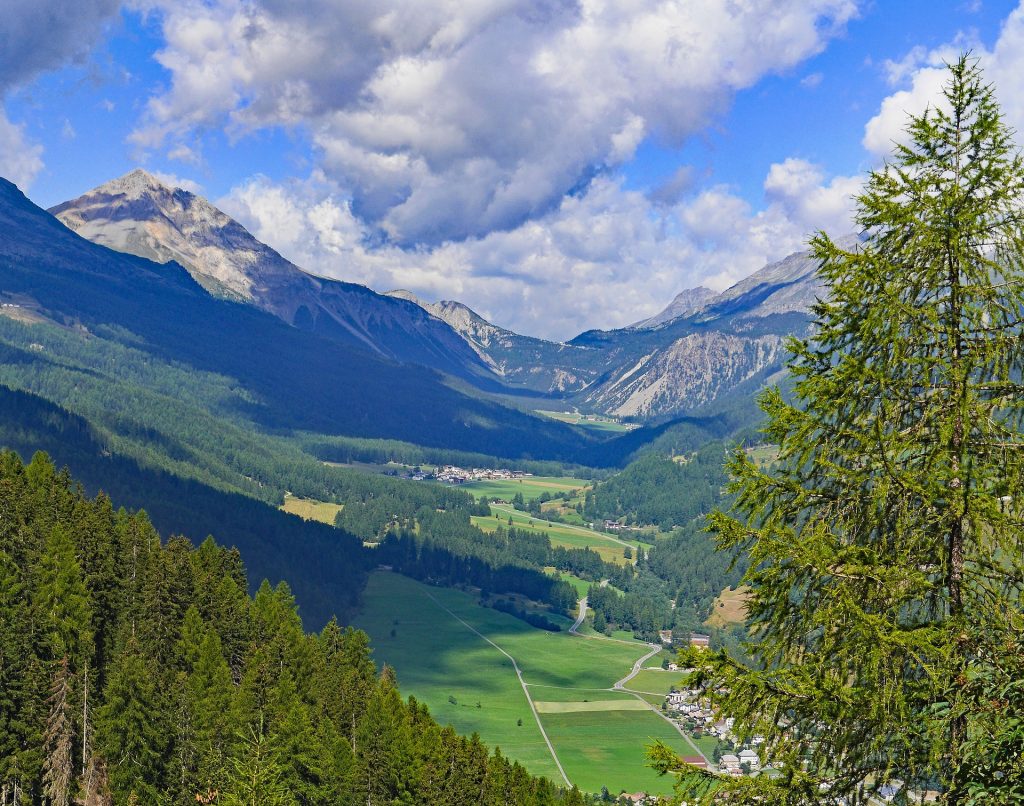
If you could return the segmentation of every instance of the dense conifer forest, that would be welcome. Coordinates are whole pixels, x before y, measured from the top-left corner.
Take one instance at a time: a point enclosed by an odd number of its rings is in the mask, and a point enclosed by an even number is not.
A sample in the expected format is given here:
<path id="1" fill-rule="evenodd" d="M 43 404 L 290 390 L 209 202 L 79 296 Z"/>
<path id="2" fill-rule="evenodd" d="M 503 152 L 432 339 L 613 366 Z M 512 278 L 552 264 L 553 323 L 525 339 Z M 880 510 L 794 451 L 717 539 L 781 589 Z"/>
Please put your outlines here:
<path id="1" fill-rule="evenodd" d="M 330 621 L 319 634 L 305 634 L 288 584 L 262 584 L 253 598 L 248 598 L 246 574 L 238 550 L 223 548 L 209 538 L 197 548 L 180 536 L 163 543 L 144 512 L 118 510 L 104 494 L 90 500 L 70 477 L 39 452 L 27 466 L 11 451 L 0 454 L 0 803 L 7 804 L 287 804 L 583 804 L 580 793 L 561 791 L 478 742 L 436 724 L 422 705 L 401 699 L 392 672 L 375 668 L 365 635 Z"/>

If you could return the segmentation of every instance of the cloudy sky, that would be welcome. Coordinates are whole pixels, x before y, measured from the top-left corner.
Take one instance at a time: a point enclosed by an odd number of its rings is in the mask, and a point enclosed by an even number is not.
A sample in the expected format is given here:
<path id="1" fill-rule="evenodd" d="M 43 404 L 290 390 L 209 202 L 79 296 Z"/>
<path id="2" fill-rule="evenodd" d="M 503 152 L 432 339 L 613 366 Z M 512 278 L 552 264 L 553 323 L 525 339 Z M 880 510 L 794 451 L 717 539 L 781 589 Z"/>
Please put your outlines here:
<path id="1" fill-rule="evenodd" d="M 210 199 L 307 271 L 387 289 L 404 287 L 429 300 L 459 299 L 497 323 L 530 334 L 565 340 L 584 329 L 621 326 L 653 314 L 681 290 L 703 284 L 718 290 L 800 247 L 817 227 L 839 234 L 850 230 L 850 197 L 900 136 L 907 111 L 920 111 L 942 84 L 942 61 L 971 48 L 982 61 L 1012 124 L 1024 132 L 1024 7 L 995 0 L 127 0 L 3 0 L 0 37 L 0 173 L 48 207 L 139 166 Z"/>

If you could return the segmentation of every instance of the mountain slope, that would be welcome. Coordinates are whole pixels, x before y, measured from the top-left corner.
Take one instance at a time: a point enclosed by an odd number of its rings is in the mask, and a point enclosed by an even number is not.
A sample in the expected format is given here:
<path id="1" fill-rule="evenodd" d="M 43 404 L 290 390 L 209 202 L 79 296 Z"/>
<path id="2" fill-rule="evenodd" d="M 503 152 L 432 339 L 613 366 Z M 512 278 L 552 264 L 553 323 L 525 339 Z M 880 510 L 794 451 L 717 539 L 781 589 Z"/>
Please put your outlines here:
<path id="1" fill-rule="evenodd" d="M 296 267 L 206 200 L 180 188 L 172 189 L 143 170 L 136 170 L 49 210 L 80 236 L 107 247 L 162 263 L 177 261 L 212 295 L 250 303 L 297 327 L 325 335 L 398 361 L 418 363 L 461 376 L 487 375 L 485 364 L 448 326 L 417 305 L 375 293 L 364 286 L 317 277 Z"/>
<path id="2" fill-rule="evenodd" d="M 766 266 L 720 294 L 701 287 L 682 292 L 660 313 L 629 327 L 610 331 L 590 330 L 563 344 L 523 336 L 493 325 L 459 302 L 424 303 L 405 291 L 388 292 L 417 303 L 453 328 L 508 384 L 556 395 L 586 410 L 658 423 L 691 412 L 729 404 L 736 396 L 749 395 L 782 366 L 785 355 L 784 345 L 787 336 L 805 333 L 810 323 L 808 310 L 822 290 L 811 254 L 802 251 Z M 851 247 L 856 239 L 845 239 L 842 245 Z"/>
<path id="3" fill-rule="evenodd" d="M 390 296 L 412 302 L 446 323 L 461 336 L 485 363 L 508 384 L 545 393 L 574 393 L 584 388 L 596 378 L 600 370 L 589 350 L 518 334 L 490 323 L 466 305 L 455 301 L 443 300 L 437 303 L 429 303 L 419 300 L 410 292 L 403 290 L 385 292 Z"/>
<path id="4" fill-rule="evenodd" d="M 210 413 L 250 427 L 286 434 L 296 431 L 400 439 L 419 444 L 476 451 L 493 455 L 569 459 L 595 439 L 558 423 L 543 420 L 454 391 L 434 371 L 412 365 L 400 365 L 313 333 L 302 332 L 251 306 L 211 297 L 176 263 L 160 264 L 110 250 L 81 238 L 24 197 L 12 184 L 0 179 L 0 297 L 8 307 L 0 310 L 20 351 L 10 372 L 20 369 L 26 388 L 65 406 L 80 394 L 80 385 L 71 382 L 70 361 L 78 377 L 102 391 L 106 376 L 144 387 L 171 399 L 194 405 L 199 390 L 190 385 L 204 379 L 202 404 Z M 110 411 L 128 410 L 138 402 L 129 394 L 109 401 Z M 28 356 L 41 368 L 25 370 Z M 162 365 L 174 370 L 173 374 L 157 371 Z M 140 415 L 138 428 L 146 428 L 145 417 Z"/>

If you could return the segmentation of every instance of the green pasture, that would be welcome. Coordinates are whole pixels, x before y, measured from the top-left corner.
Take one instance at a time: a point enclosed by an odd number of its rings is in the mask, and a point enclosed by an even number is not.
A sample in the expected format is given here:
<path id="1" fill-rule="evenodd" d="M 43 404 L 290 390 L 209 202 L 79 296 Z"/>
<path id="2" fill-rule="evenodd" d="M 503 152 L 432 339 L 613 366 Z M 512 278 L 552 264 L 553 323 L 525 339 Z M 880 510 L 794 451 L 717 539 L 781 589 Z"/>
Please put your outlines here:
<path id="1" fill-rule="evenodd" d="M 667 695 L 672 687 L 679 688 L 685 673 L 680 671 L 651 670 L 643 669 L 626 684 L 627 688 L 634 691 L 663 695 Z"/>
<path id="2" fill-rule="evenodd" d="M 532 771 L 558 782 L 559 776 L 509 660 L 443 610 L 429 596 L 460 612 L 479 610 L 490 630 L 499 636 L 537 630 L 508 615 L 477 606 L 467 594 L 423 585 L 396 574 L 376 573 L 371 576 L 364 594 L 364 608 L 354 625 L 370 634 L 376 662 L 394 667 L 402 693 L 424 702 L 441 724 L 450 724 L 464 736 L 476 731 L 490 746 L 500 746 L 504 754 L 519 760 Z"/>
<path id="3" fill-rule="evenodd" d="M 584 791 L 597 792 L 605 785 L 614 796 L 623 790 L 634 792 L 642 790 L 655 794 L 670 795 L 674 778 L 660 776 L 646 765 L 645 749 L 659 738 L 682 755 L 693 755 L 693 749 L 671 724 L 650 710 L 640 711 L 611 711 L 544 714 L 542 720 L 550 739 L 557 749 L 561 763 L 570 779 Z"/>
<path id="4" fill-rule="evenodd" d="M 534 413 L 565 423 L 591 429 L 619 433 L 624 433 L 639 427 L 634 424 L 625 424 L 610 418 L 592 415 L 588 417 L 579 413 L 553 411 L 537 409 Z"/>
<path id="5" fill-rule="evenodd" d="M 551 719 L 552 743 L 573 782 L 590 791 L 599 791 L 603 784 L 616 791 L 659 787 L 657 777 L 644 768 L 644 747 L 652 737 L 671 739 L 662 729 L 675 730 L 630 694 L 607 690 L 630 670 L 636 659 L 645 653 L 646 646 L 540 631 L 509 615 L 479 605 L 474 597 L 462 591 L 427 586 L 393 573 L 377 572 L 371 576 L 364 597 L 364 609 L 354 624 L 370 634 L 376 662 L 394 666 L 402 692 L 424 702 L 441 724 L 451 724 L 461 733 L 478 732 L 484 741 L 523 763 L 532 772 L 560 780 L 509 659 L 473 631 L 477 630 L 515 658 L 534 701 L 546 703 L 541 718 L 546 730 Z M 587 765 L 592 743 L 599 740 L 602 769 L 587 771 Z M 656 791 L 668 792 L 667 784 Z"/>
<path id="6" fill-rule="evenodd" d="M 467 482 L 459 487 L 477 498 L 485 494 L 488 498 L 499 498 L 510 502 L 518 492 L 527 501 L 538 498 L 546 492 L 553 496 L 565 492 L 574 492 L 588 486 L 588 481 L 569 477 L 554 477 L 533 476 L 519 479 L 483 480 Z"/>
<path id="7" fill-rule="evenodd" d="M 624 563 L 624 542 L 635 549 L 638 544 L 634 541 L 618 541 L 610 536 L 597 532 L 586 527 L 556 523 L 537 518 L 508 506 L 491 505 L 491 517 L 473 516 L 472 522 L 484 531 L 493 531 L 500 527 L 507 527 L 510 517 L 514 528 L 547 535 L 553 544 L 573 548 L 589 547 L 599 553 L 606 562 Z"/>

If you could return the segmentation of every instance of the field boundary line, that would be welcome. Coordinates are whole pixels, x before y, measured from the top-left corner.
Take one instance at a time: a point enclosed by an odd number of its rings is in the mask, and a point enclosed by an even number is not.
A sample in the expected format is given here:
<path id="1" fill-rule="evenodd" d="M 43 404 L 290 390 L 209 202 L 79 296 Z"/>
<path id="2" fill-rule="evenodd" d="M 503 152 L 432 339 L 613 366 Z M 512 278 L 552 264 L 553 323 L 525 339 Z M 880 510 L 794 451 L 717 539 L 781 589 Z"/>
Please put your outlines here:
<path id="1" fill-rule="evenodd" d="M 546 744 L 558 770 L 567 786 L 571 788 L 573 785 L 564 770 L 553 745 L 544 728 L 537 710 L 529 693 L 528 688 L 518 664 L 513 656 L 489 638 L 437 600 L 431 593 L 425 592 L 426 596 L 432 600 L 434 604 L 475 634 L 500 652 L 511 661 L 512 665 L 540 732 Z"/>

